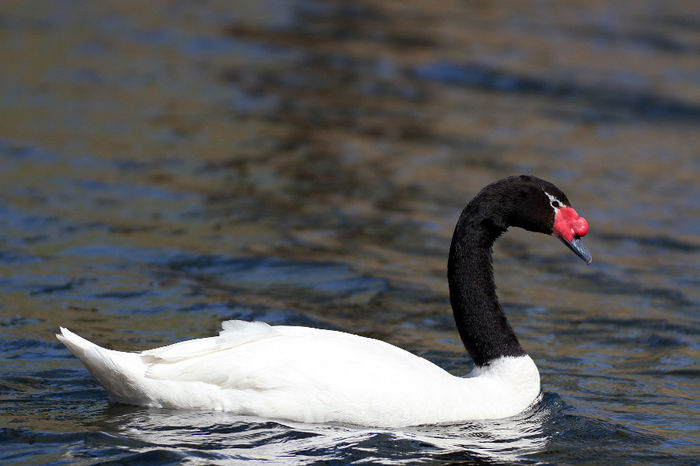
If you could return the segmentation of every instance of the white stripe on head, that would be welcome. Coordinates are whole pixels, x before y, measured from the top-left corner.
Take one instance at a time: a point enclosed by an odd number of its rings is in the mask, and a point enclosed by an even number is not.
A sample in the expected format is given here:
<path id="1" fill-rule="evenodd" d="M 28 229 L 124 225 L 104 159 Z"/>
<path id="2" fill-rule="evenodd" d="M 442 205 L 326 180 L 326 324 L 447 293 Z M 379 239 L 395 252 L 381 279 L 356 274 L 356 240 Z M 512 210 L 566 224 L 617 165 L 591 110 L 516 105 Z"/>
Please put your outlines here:
<path id="1" fill-rule="evenodd" d="M 566 204 L 562 202 L 554 196 L 543 190 L 544 194 L 548 197 L 550 202 L 550 206 L 554 209 L 555 213 L 556 213 L 558 209 L 566 206 Z"/>

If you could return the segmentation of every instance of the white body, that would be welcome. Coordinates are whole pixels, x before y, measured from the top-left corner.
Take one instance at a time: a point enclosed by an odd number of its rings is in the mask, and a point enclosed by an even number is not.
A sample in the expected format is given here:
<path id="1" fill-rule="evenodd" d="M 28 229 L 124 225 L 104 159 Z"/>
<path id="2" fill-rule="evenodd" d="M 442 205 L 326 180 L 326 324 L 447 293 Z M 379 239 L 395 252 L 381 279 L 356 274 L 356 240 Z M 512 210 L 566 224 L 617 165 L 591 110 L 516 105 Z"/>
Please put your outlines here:
<path id="1" fill-rule="evenodd" d="M 104 387 L 113 401 L 144 406 L 228 411 L 241 414 L 314 423 L 335 422 L 390 427 L 508 417 L 523 411 L 537 399 L 540 391 L 539 373 L 530 356 L 503 357 L 482 368 L 477 368 L 467 377 L 456 377 L 426 360 L 385 342 L 341 332 L 294 326 L 272 326 L 259 322 L 226 321 L 220 336 L 186 341 L 138 353 L 128 353 L 104 349 L 63 328 L 58 337 Z"/>

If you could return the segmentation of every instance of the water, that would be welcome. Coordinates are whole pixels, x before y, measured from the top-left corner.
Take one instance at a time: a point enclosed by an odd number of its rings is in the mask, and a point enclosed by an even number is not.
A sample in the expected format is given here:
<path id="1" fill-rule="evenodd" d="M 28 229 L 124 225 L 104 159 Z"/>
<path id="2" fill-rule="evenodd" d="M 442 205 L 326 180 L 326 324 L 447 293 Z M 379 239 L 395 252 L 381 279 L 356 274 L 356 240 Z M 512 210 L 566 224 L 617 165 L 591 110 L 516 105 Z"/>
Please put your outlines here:
<path id="1" fill-rule="evenodd" d="M 164 3 L 92 2 L 7 2 L 0 6 L 0 349 L 0 461 L 7 463 L 185 462 L 220 463 L 244 460 L 299 463 L 330 462 L 420 463 L 447 462 L 545 463 L 624 462 L 696 464 L 700 459 L 698 420 L 700 189 L 698 184 L 700 103 L 700 18 L 692 1 L 598 2 L 318 2 L 301 1 Z M 454 329 L 447 299 L 445 264 L 451 231 L 462 206 L 487 182 L 518 172 L 535 174 L 559 184 L 592 227 L 586 240 L 595 260 L 589 268 L 554 239 L 512 230 L 494 248 L 499 295 L 520 339 L 541 369 L 543 397 L 531 411 L 507 420 L 385 430 L 338 425 L 307 425 L 219 413 L 183 412 L 114 405 L 53 335 L 60 324 L 110 348 L 137 350 L 216 333 L 221 320 L 236 318 L 346 330 L 382 339 L 416 352 L 459 376 L 472 369 Z"/>

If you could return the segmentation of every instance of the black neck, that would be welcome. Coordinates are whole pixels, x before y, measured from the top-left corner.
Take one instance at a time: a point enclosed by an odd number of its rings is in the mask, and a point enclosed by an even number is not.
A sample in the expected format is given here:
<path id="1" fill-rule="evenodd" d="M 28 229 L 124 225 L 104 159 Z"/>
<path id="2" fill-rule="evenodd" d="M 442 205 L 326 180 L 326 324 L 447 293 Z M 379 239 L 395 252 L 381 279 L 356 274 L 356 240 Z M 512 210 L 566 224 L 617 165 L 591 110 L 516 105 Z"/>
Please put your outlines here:
<path id="1" fill-rule="evenodd" d="M 491 361 L 503 356 L 519 356 L 527 354 L 519 343 L 497 299 L 492 268 L 492 245 L 508 226 L 491 212 L 486 216 L 473 201 L 463 211 L 455 230 L 452 241 L 448 263 L 448 278 L 451 304 L 457 327 L 464 345 L 477 366 L 487 365 Z"/>

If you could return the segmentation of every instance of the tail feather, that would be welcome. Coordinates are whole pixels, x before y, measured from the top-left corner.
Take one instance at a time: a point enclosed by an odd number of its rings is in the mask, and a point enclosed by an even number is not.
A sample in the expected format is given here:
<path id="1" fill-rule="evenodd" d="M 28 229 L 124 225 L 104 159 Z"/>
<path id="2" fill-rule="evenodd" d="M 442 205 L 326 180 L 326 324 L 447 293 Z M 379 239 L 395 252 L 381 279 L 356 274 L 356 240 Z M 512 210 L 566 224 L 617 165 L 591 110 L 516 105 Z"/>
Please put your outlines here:
<path id="1" fill-rule="evenodd" d="M 105 349 L 85 339 L 65 328 L 61 327 L 60 333 L 55 336 L 68 348 L 71 353 L 81 361 L 92 375 L 105 389 L 113 401 L 134 404 L 149 404 L 149 397 L 143 390 L 142 380 L 144 380 L 145 366 L 138 353 L 128 353 Z"/>
<path id="2" fill-rule="evenodd" d="M 82 361 L 83 359 L 84 350 L 88 348 L 97 347 L 95 344 L 85 339 L 65 328 L 60 327 L 60 334 L 56 334 L 56 337 L 77 357 Z"/>

